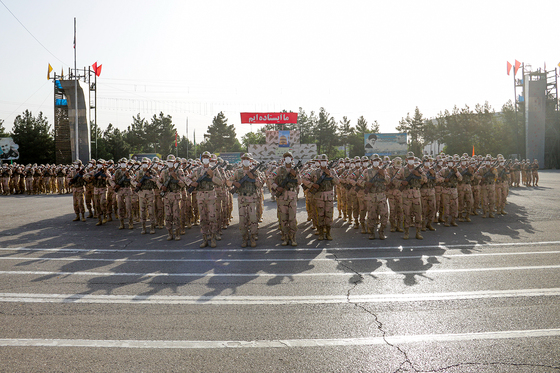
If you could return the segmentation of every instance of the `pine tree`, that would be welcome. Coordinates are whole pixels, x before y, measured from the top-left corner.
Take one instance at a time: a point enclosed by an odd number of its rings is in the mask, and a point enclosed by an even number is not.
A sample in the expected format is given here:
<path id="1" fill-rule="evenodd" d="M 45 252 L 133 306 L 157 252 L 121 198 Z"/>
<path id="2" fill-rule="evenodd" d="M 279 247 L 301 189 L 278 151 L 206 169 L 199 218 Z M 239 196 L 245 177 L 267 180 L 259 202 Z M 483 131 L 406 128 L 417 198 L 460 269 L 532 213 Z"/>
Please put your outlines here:
<path id="1" fill-rule="evenodd" d="M 35 118 L 30 111 L 26 110 L 22 115 L 19 115 L 15 118 L 11 136 L 14 142 L 19 145 L 19 151 L 20 157 L 18 163 L 26 164 L 27 163 L 55 163 L 55 155 L 54 157 L 55 147 L 54 138 L 49 126 L 47 119 L 43 117 L 42 111 Z"/>

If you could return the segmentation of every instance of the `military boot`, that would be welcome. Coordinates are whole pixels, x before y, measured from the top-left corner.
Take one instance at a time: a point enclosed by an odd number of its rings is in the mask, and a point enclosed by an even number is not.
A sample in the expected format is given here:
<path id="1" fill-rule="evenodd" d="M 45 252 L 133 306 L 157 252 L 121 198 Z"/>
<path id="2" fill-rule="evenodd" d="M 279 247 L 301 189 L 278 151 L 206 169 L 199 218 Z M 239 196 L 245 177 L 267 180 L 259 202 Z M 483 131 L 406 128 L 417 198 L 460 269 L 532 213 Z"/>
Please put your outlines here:
<path id="1" fill-rule="evenodd" d="M 173 240 L 173 231 L 170 229 L 167 230 L 168 232 L 167 240 L 169 241 Z"/>
<path id="2" fill-rule="evenodd" d="M 243 248 L 247 247 L 248 236 L 247 238 L 247 236 L 243 236 L 242 241 L 241 247 Z"/>
<path id="3" fill-rule="evenodd" d="M 109 222 L 113 221 L 112 214 L 113 213 L 109 213 L 108 215 L 107 222 Z"/>
<path id="4" fill-rule="evenodd" d="M 287 246 L 288 244 L 288 236 L 284 234 L 282 234 L 282 241 L 281 245 L 283 246 Z"/>
<path id="5" fill-rule="evenodd" d="M 81 220 L 82 222 L 86 222 L 85 213 L 82 213 L 81 216 Z"/>
<path id="6" fill-rule="evenodd" d="M 503 208 L 502 208 L 500 212 L 502 216 L 503 215 L 507 215 L 507 211 L 506 213 Z"/>
<path id="7" fill-rule="evenodd" d="M 142 222 L 142 227 L 141 234 L 146 234 L 146 223 L 144 222 Z"/>
<path id="8" fill-rule="evenodd" d="M 326 229 L 326 234 L 325 238 L 328 240 L 332 240 L 333 239 L 331 235 L 331 226 L 327 226 L 325 227 Z"/>
<path id="9" fill-rule="evenodd" d="M 372 240 L 375 239 L 376 239 L 375 232 L 375 228 L 370 228 L 369 230 L 369 234 L 368 239 Z"/>
<path id="10" fill-rule="evenodd" d="M 454 227 L 458 226 L 458 225 L 455 220 L 455 218 L 454 216 L 451 220 L 451 226 L 455 226 Z"/>
<path id="11" fill-rule="evenodd" d="M 124 229 L 124 219 L 120 219 L 120 224 L 118 229 Z"/>
<path id="12" fill-rule="evenodd" d="M 482 218 L 487 218 L 487 214 L 488 213 L 484 212 L 483 211 Z"/>
<path id="13" fill-rule="evenodd" d="M 152 222 L 149 233 L 151 234 L 155 234 L 155 224 L 153 223 Z"/>
<path id="14" fill-rule="evenodd" d="M 210 238 L 211 238 L 210 243 L 210 247 L 215 248 L 217 246 L 215 236 L 213 233 Z M 253 242 L 252 240 L 251 242 Z"/>
<path id="15" fill-rule="evenodd" d="M 438 221 L 440 223 L 445 223 L 445 221 L 442 214 L 439 214 Z"/>
<path id="16" fill-rule="evenodd" d="M 462 214 L 463 213 L 459 214 L 458 219 L 456 219 L 460 222 L 464 222 L 465 221 Z"/>
<path id="17" fill-rule="evenodd" d="M 101 214 L 99 215 L 98 216 L 98 223 L 97 221 L 96 226 L 99 226 L 103 224 L 103 218 Z"/>
<path id="18" fill-rule="evenodd" d="M 222 233 L 220 230 L 216 235 L 216 239 L 217 241 L 221 241 L 222 239 Z"/>
<path id="19" fill-rule="evenodd" d="M 478 215 L 478 213 L 476 209 L 474 209 L 471 214 L 471 215 L 476 216 Z"/>
<path id="20" fill-rule="evenodd" d="M 134 230 L 134 225 L 133 220 L 129 220 L 128 228 L 132 230 L 133 228 Z"/>
<path id="21" fill-rule="evenodd" d="M 107 214 L 103 214 L 102 217 L 102 224 L 103 224 L 107 223 L 108 219 L 108 215 Z"/>
<path id="22" fill-rule="evenodd" d="M 317 230 L 318 234 L 318 238 L 317 239 L 319 240 L 323 240 L 324 238 L 324 230 L 322 226 L 318 226 Z"/>
<path id="23" fill-rule="evenodd" d="M 396 231 L 396 227 L 394 222 L 390 222 L 391 228 L 390 227 L 390 232 L 394 232 Z"/>
<path id="24" fill-rule="evenodd" d="M 250 241 L 250 245 L 252 248 L 256 247 L 256 242 L 254 236 L 251 236 Z"/>
<path id="25" fill-rule="evenodd" d="M 427 227 L 430 231 L 434 231 L 437 230 L 433 227 L 431 222 L 428 222 Z"/>
<path id="26" fill-rule="evenodd" d="M 397 222 L 396 228 L 396 232 L 404 232 L 403 228 L 402 227 L 402 222 Z"/>
<path id="27" fill-rule="evenodd" d="M 187 219 L 186 226 L 187 229 L 191 229 L 192 228 L 192 224 L 191 219 Z"/>
<path id="28" fill-rule="evenodd" d="M 354 229 L 359 229 L 359 224 L 358 220 L 354 220 L 353 230 Z"/>
<path id="29" fill-rule="evenodd" d="M 494 218 L 495 217 L 493 213 L 491 211 L 489 214 L 489 218 Z"/>
<path id="30" fill-rule="evenodd" d="M 93 218 L 94 216 L 92 212 L 92 210 L 88 210 L 89 213 L 88 214 L 87 218 Z"/>
<path id="31" fill-rule="evenodd" d="M 409 228 L 407 227 L 405 228 L 404 229 L 404 234 L 403 239 L 408 240 L 409 238 Z"/>
<path id="32" fill-rule="evenodd" d="M 424 221 L 422 224 L 422 228 L 421 229 L 422 231 L 426 231 L 427 229 L 427 222 Z"/>
<path id="33" fill-rule="evenodd" d="M 203 233 L 203 237 L 201 245 L 200 243 L 200 248 L 204 248 L 208 246 L 208 239 L 207 235 L 204 235 Z"/>
<path id="34" fill-rule="evenodd" d="M 423 238 L 423 236 L 421 234 L 421 230 L 418 228 L 416 228 L 416 239 L 422 240 Z"/>
<path id="35" fill-rule="evenodd" d="M 177 241 L 181 240 L 180 229 L 175 229 L 175 234 L 174 239 Z"/>
<path id="36" fill-rule="evenodd" d="M 297 246 L 296 238 L 295 237 L 295 233 L 293 233 L 293 235 L 292 233 L 290 237 L 291 245 L 292 246 Z"/>
<path id="37" fill-rule="evenodd" d="M 320 235 L 320 231 L 318 226 L 314 226 L 313 229 L 315 230 L 314 235 Z"/>
<path id="38" fill-rule="evenodd" d="M 466 222 L 471 222 L 470 216 L 469 213 L 467 213 L 465 219 Z"/>
<path id="39" fill-rule="evenodd" d="M 387 237 L 384 234 L 384 228 L 382 225 L 379 229 L 378 233 L 379 235 L 379 239 L 382 240 L 383 240 Z"/>
<path id="40" fill-rule="evenodd" d="M 77 213 L 75 219 L 74 217 L 73 221 L 80 221 L 80 217 L 79 213 Z"/>
<path id="41" fill-rule="evenodd" d="M 366 234 L 368 233 L 366 227 L 365 223 L 362 223 L 361 226 L 361 234 Z"/>

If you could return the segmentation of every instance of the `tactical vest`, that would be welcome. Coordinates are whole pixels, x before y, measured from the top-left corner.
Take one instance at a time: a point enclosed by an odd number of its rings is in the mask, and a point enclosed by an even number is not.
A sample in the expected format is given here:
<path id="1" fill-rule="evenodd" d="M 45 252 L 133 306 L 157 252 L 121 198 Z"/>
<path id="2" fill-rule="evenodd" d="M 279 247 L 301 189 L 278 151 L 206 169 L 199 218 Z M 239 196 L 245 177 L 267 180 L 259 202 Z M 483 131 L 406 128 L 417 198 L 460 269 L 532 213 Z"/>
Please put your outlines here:
<path id="1" fill-rule="evenodd" d="M 125 171 L 121 170 L 123 169 L 119 169 L 115 172 L 114 177 L 114 179 L 116 184 L 123 188 L 127 188 L 131 186 L 131 184 L 130 179 L 126 178 L 125 175 Z M 120 182 L 122 178 L 123 180 L 121 184 L 119 184 L 119 180 Z M 124 180 L 123 178 L 124 176 Z"/>
<path id="2" fill-rule="evenodd" d="M 257 192 L 256 183 L 254 182 L 247 181 L 240 185 L 242 186 L 237 190 L 239 196 L 243 194 L 247 195 L 252 195 L 256 193 Z M 239 181 L 245 176 L 244 171 L 241 169 L 236 171 L 237 172 L 236 176 L 236 180 Z"/>
<path id="3" fill-rule="evenodd" d="M 105 178 L 100 176 L 97 178 L 92 178 L 92 183 L 95 188 L 106 188 L 107 186 L 107 178 Z M 96 173 L 94 175 L 98 173 L 96 171 Z"/>
<path id="4" fill-rule="evenodd" d="M 460 169 L 459 171 L 462 175 L 462 181 L 459 181 L 459 184 L 466 185 L 472 185 L 473 175 L 469 173 L 469 172 L 466 167 L 465 169 Z M 466 171 L 466 173 L 464 174 L 462 173 Z"/>
<path id="5" fill-rule="evenodd" d="M 429 168 L 428 170 L 424 169 L 427 179 L 427 181 L 426 182 L 422 184 L 421 188 L 424 189 L 431 189 L 435 188 L 436 183 L 435 176 L 432 176 Z"/>
<path id="6" fill-rule="evenodd" d="M 373 193 L 381 193 L 386 191 L 386 186 L 387 182 L 386 182 L 385 178 L 378 174 L 379 170 L 375 169 L 367 169 L 366 172 L 365 177 L 367 182 L 370 182 L 373 177 L 373 185 L 371 189 L 370 187 L 370 192 Z"/>
<path id="7" fill-rule="evenodd" d="M 414 175 L 412 175 L 410 179 L 406 188 L 411 187 L 417 189 L 421 188 L 421 177 L 418 177 Z M 408 178 L 408 176 L 412 174 L 413 168 L 412 170 L 407 167 L 404 170 L 404 179 Z"/>
<path id="8" fill-rule="evenodd" d="M 316 191 L 321 192 L 332 191 L 334 183 L 332 182 L 333 178 L 326 175 L 323 181 L 319 186 L 319 189 Z M 317 181 L 319 181 L 323 175 L 323 171 L 319 168 L 317 173 L 318 175 Z"/>
<path id="9" fill-rule="evenodd" d="M 172 192 L 177 192 L 181 190 L 181 188 L 178 183 L 178 180 L 175 179 L 170 176 L 170 173 L 168 169 L 162 171 L 162 177 L 164 186 L 165 185 L 167 185 L 167 191 Z"/>
<path id="10" fill-rule="evenodd" d="M 79 188 L 84 186 L 85 184 L 86 186 L 86 182 L 83 177 L 79 176 L 78 176 L 75 181 L 72 185 L 72 187 L 74 187 Z M 73 177 L 76 176 L 75 174 Z"/>
<path id="11" fill-rule="evenodd" d="M 285 167 L 280 167 L 276 180 L 276 184 L 279 185 L 282 183 L 288 174 L 289 173 L 287 168 Z M 284 189 L 295 190 L 298 184 L 297 179 L 297 177 L 292 177 L 294 176 L 290 175 L 288 180 L 284 187 Z"/>
<path id="12" fill-rule="evenodd" d="M 456 188 L 458 183 L 458 179 L 455 173 L 456 172 L 451 169 L 446 169 L 443 173 L 442 175 L 444 179 L 447 179 L 443 182 L 443 186 L 449 188 Z"/>
<path id="13" fill-rule="evenodd" d="M 496 183 L 495 182 L 495 176 L 493 172 L 492 173 L 493 168 L 491 166 L 490 168 L 484 167 L 481 172 L 482 180 L 481 180 L 483 185 L 492 184 Z"/>
<path id="14" fill-rule="evenodd" d="M 142 190 L 149 190 L 156 189 L 157 185 L 154 178 L 156 177 L 154 175 L 151 171 L 150 174 L 147 176 L 152 178 L 150 179 L 145 179 L 142 184 L 141 189 Z M 139 181 L 146 175 L 146 171 L 141 170 L 138 175 L 139 177 Z"/>

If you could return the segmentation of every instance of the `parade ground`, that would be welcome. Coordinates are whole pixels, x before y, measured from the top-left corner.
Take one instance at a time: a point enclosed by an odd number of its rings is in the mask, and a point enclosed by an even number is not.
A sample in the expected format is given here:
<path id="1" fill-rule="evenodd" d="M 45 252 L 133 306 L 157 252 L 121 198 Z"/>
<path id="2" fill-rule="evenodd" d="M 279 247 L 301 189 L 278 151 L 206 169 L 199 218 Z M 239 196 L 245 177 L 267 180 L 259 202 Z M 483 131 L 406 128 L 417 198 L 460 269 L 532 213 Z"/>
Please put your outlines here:
<path id="1" fill-rule="evenodd" d="M 200 248 L 200 227 L 189 228 L 180 241 L 166 241 L 167 231 L 161 228 L 153 235 L 141 235 L 139 222 L 133 230 L 118 230 L 118 220 L 97 227 L 95 219 L 73 222 L 72 195 L 0 196 L 0 372 L 11 372 L 447 372 L 560 372 L 560 171 L 540 170 L 539 187 L 511 188 L 506 213 L 492 219 L 474 215 L 471 223 L 459 223 L 458 228 L 435 224 L 436 232 L 423 232 L 424 240 L 403 240 L 402 233 L 386 232 L 387 240 L 373 240 L 340 220 L 335 206 L 332 241 L 318 241 L 306 216 L 303 194 L 299 198 L 297 247 L 282 246 L 277 226 L 276 205 L 266 192 L 265 209 L 256 248 L 241 248 L 236 203 L 233 221 L 215 248 Z"/>

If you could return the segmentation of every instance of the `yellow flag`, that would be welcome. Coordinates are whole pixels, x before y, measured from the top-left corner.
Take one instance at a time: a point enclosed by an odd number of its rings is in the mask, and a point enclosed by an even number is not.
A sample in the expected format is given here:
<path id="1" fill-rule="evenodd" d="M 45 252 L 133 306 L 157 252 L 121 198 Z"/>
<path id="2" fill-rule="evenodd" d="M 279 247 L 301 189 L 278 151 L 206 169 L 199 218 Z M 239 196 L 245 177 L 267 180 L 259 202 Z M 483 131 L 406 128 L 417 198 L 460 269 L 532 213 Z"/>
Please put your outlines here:
<path id="1" fill-rule="evenodd" d="M 48 67 L 48 75 L 47 77 L 49 81 L 50 79 L 50 74 L 53 70 L 52 66 L 51 66 L 49 62 Z"/>

